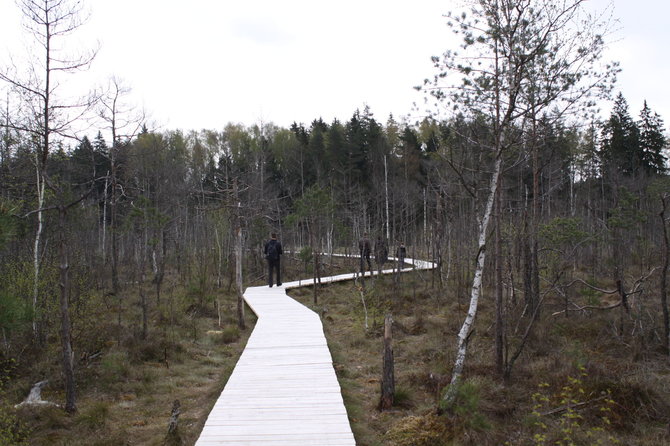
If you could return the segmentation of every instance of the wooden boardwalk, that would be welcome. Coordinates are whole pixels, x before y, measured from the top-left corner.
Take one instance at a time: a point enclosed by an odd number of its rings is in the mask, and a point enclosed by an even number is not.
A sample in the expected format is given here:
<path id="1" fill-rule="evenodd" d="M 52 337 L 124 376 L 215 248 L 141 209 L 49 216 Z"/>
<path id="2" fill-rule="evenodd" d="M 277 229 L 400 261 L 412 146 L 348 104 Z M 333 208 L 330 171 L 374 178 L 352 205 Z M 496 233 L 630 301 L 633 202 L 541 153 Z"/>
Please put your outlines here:
<path id="1" fill-rule="evenodd" d="M 197 442 L 196 446 L 223 445 L 294 446 L 311 445 L 356 445 L 349 422 L 319 316 L 311 310 L 286 295 L 286 289 L 312 285 L 311 279 L 285 283 L 280 287 L 249 287 L 244 294 L 245 301 L 258 317 L 255 327 L 241 356 L 222 393 L 212 409 Z M 322 283 L 354 279 L 354 273 L 322 278 Z M 406 263 L 414 263 L 416 268 L 428 269 L 433 267 L 433 263 L 406 259 Z M 402 271 L 412 271 L 412 267 Z M 391 269 L 382 273 L 392 273 Z"/>

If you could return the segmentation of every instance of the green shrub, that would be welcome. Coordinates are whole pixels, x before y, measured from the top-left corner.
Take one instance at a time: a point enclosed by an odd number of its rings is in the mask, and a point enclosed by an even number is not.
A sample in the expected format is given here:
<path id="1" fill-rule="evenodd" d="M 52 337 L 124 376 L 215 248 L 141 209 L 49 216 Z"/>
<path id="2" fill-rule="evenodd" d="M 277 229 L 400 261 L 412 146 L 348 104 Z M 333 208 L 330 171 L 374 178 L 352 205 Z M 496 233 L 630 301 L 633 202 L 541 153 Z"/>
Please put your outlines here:
<path id="1" fill-rule="evenodd" d="M 217 344 L 229 344 L 237 341 L 240 337 L 240 329 L 236 326 L 232 325 L 220 330 L 211 330 L 207 332 L 208 335 L 212 343 Z"/>
<path id="2" fill-rule="evenodd" d="M 23 297 L 8 290 L 0 289 L 0 330 L 2 330 L 5 336 L 9 336 L 13 331 L 18 330 L 22 327 L 27 327 L 32 319 L 32 308 L 28 301 Z M 1 282 L 3 277 L 0 277 Z"/>
<path id="3" fill-rule="evenodd" d="M 0 369 L 0 446 L 11 445 L 19 445 L 26 444 L 27 436 L 27 430 L 25 426 L 16 415 L 14 408 L 9 405 L 4 393 L 4 387 L 8 371 Z"/>
<path id="4" fill-rule="evenodd" d="M 12 358 L 11 360 L 0 362 L 0 446 L 9 445 L 18 445 L 25 444 L 27 437 L 27 429 L 17 416 L 14 408 L 10 405 L 8 400 L 5 395 L 5 386 L 8 381 L 9 377 L 15 366 L 15 362 Z"/>
<path id="5" fill-rule="evenodd" d="M 534 446 L 554 445 L 561 446 L 571 446 L 579 444 L 600 445 L 616 445 L 621 443 L 611 432 L 611 420 L 612 408 L 616 405 L 609 391 L 605 392 L 598 396 L 591 395 L 587 392 L 583 381 L 587 376 L 584 367 L 579 366 L 579 377 L 568 376 L 564 385 L 556 392 L 552 392 L 548 383 L 540 383 L 537 392 L 532 395 L 533 405 L 531 416 L 531 441 Z M 581 409 L 591 409 L 597 413 L 595 423 L 589 423 Z"/>
<path id="6" fill-rule="evenodd" d="M 411 396 L 411 392 L 407 389 L 403 388 L 396 388 L 394 395 L 393 405 L 397 407 L 406 408 L 412 408 L 413 404 Z"/>
<path id="7" fill-rule="evenodd" d="M 458 424 L 466 428 L 477 430 L 486 430 L 490 428 L 490 425 L 484 416 L 479 411 L 480 396 L 479 388 L 474 382 L 465 382 L 458 385 L 453 403 L 450 407 L 444 407 L 443 399 L 441 409 L 446 410 L 454 414 L 458 420 Z"/>
<path id="8" fill-rule="evenodd" d="M 223 329 L 221 333 L 221 341 L 225 344 L 229 344 L 237 341 L 240 337 L 240 332 L 238 326 L 230 326 Z"/>

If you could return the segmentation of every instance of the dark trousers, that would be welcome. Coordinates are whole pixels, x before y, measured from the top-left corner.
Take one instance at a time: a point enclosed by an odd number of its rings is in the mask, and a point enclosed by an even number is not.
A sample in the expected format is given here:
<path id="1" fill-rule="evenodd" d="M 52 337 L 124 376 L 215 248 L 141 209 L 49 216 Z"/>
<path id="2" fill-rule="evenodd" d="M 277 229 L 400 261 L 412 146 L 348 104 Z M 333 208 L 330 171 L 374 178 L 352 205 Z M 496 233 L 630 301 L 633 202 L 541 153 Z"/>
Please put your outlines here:
<path id="1" fill-rule="evenodd" d="M 276 278 L 277 278 L 276 282 L 277 286 L 282 284 L 281 280 L 280 263 L 280 259 L 274 260 L 268 259 L 268 283 L 271 288 L 273 285 L 273 270 L 276 270 Z"/>
<path id="2" fill-rule="evenodd" d="M 365 261 L 367 261 L 368 269 L 368 271 L 372 271 L 371 265 L 370 254 L 368 253 L 361 253 L 360 260 L 360 271 L 364 276 L 365 270 Z"/>

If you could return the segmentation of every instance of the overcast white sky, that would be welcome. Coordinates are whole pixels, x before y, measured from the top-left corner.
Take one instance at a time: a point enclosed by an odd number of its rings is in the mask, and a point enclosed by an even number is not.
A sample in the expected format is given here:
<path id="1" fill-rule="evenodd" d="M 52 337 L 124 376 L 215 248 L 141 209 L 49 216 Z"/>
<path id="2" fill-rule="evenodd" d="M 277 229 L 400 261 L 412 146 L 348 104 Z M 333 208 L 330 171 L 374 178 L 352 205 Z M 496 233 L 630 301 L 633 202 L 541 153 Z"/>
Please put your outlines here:
<path id="1" fill-rule="evenodd" d="M 91 73 L 76 76 L 82 85 L 114 75 L 126 81 L 133 89 L 133 100 L 145 107 L 160 126 L 167 129 L 222 129 L 227 122 L 238 122 L 248 125 L 264 121 L 287 127 L 294 121 L 308 124 L 319 116 L 329 123 L 335 118 L 345 121 L 358 109 L 368 105 L 378 120 L 384 123 L 391 112 L 399 119 L 412 112 L 412 102 L 422 102 L 422 96 L 412 88 L 433 74 L 430 57 L 456 45 L 442 15 L 461 3 L 457 0 L 419 0 L 394 2 L 386 0 L 343 0 L 328 3 L 309 0 L 247 0 L 243 1 L 175 0 L 88 0 L 91 17 L 84 30 L 87 42 L 99 40 L 101 48 Z M 620 89 L 628 100 L 632 116 L 637 117 L 644 98 L 670 127 L 670 61 L 668 57 L 670 4 L 667 0 L 614 0 L 614 13 L 621 23 L 608 58 L 621 61 Z M 13 0 L 0 0 L 0 64 L 5 64 L 8 51 L 21 52 L 20 18 Z M 590 7 L 601 8 L 610 3 L 604 0 L 588 0 Z"/>

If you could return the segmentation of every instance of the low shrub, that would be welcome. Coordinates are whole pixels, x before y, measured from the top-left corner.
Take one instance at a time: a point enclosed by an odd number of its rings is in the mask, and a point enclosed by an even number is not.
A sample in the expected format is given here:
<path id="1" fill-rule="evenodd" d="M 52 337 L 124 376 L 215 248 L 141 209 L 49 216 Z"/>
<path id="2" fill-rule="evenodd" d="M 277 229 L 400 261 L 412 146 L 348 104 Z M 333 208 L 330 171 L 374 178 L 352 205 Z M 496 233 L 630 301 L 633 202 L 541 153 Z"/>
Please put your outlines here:
<path id="1" fill-rule="evenodd" d="M 385 442 L 388 446 L 438 446 L 445 445 L 448 438 L 449 429 L 443 418 L 430 414 L 432 415 L 414 416 L 409 416 L 401 419 L 392 426 L 384 436 Z"/>
<path id="2" fill-rule="evenodd" d="M 110 411 L 108 403 L 100 401 L 95 403 L 90 407 L 86 408 L 76 417 L 76 423 L 90 430 L 95 430 L 105 425 Z"/>
<path id="3" fill-rule="evenodd" d="M 117 381 L 121 379 L 126 379 L 130 378 L 131 366 L 127 352 L 112 351 L 104 355 L 100 363 L 100 368 L 104 378 L 113 381 Z"/>
<path id="4" fill-rule="evenodd" d="M 472 429 L 478 431 L 490 429 L 490 424 L 480 411 L 480 390 L 478 385 L 473 382 L 467 381 L 458 385 L 455 397 L 450 406 L 446 406 L 446 402 L 442 399 L 440 409 L 453 415 L 456 420 L 458 425 L 465 429 Z"/>

